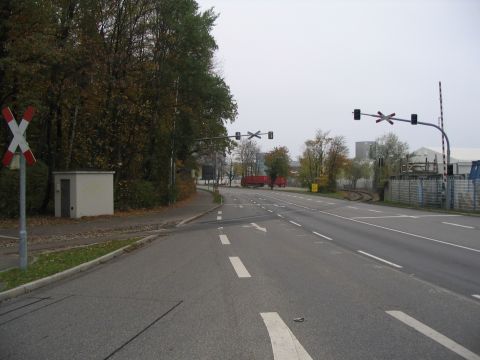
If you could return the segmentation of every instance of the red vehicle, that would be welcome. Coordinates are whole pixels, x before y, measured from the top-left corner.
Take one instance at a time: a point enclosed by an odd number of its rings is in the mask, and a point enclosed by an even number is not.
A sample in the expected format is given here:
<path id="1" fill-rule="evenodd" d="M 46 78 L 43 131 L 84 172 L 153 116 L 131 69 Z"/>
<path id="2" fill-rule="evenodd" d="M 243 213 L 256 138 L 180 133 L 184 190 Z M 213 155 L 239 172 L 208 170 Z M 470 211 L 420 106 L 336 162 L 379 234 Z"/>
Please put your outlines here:
<path id="1" fill-rule="evenodd" d="M 246 176 L 241 179 L 241 185 L 244 187 L 257 187 L 270 186 L 271 182 L 271 180 L 269 176 Z M 279 187 L 284 187 L 288 184 L 287 183 L 286 179 L 283 177 L 276 177 L 274 185 L 275 185 Z"/>

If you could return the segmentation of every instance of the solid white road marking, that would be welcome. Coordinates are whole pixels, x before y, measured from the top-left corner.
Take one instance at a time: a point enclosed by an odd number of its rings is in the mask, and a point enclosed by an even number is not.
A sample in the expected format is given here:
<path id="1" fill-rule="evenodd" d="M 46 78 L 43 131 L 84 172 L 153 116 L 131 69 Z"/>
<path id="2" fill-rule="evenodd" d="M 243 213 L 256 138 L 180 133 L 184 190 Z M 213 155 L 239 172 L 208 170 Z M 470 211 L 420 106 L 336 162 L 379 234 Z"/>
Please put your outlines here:
<path id="1" fill-rule="evenodd" d="M 480 300 L 480 295 L 474 295 L 476 294 L 472 295 L 472 297 L 473 297 Z"/>
<path id="2" fill-rule="evenodd" d="M 376 213 L 382 213 L 383 211 L 376 210 L 370 209 L 368 209 L 368 211 Z"/>
<path id="3" fill-rule="evenodd" d="M 251 276 L 250 274 L 242 262 L 239 257 L 229 257 L 229 259 L 236 273 L 239 278 L 250 278 Z"/>
<path id="4" fill-rule="evenodd" d="M 258 230 L 265 232 L 267 232 L 267 229 L 263 227 L 261 227 L 255 223 L 251 223 L 252 226 Z"/>
<path id="5" fill-rule="evenodd" d="M 288 327 L 281 318 L 277 312 L 270 312 L 268 313 L 260 313 L 261 316 L 267 328 L 269 334 L 272 347 L 274 360 L 312 360 L 311 356 L 306 351 Z"/>
<path id="6" fill-rule="evenodd" d="M 332 204 L 331 202 L 326 204 L 330 205 L 335 205 L 337 203 L 333 203 Z"/>
<path id="7" fill-rule="evenodd" d="M 293 221 L 288 221 L 291 223 L 299 227 L 303 226 Z"/>
<path id="8" fill-rule="evenodd" d="M 358 252 L 375 259 L 379 261 L 383 262 L 397 268 L 402 268 L 402 266 L 396 264 L 386 260 L 373 255 L 363 251 L 359 250 L 358 251 Z"/>
<path id="9" fill-rule="evenodd" d="M 283 218 L 285 217 L 280 214 L 277 214 L 278 217 Z"/>
<path id="10" fill-rule="evenodd" d="M 217 221 L 220 220 L 222 220 L 222 216 L 217 216 Z"/>
<path id="11" fill-rule="evenodd" d="M 476 354 L 465 348 L 459 344 L 433 329 L 404 313 L 400 311 L 386 311 L 386 313 L 407 325 L 440 344 L 465 359 L 470 360 L 480 360 L 480 356 Z"/>
<path id="12" fill-rule="evenodd" d="M 331 213 L 324 211 L 318 210 L 319 213 L 321 213 L 340 218 L 346 220 L 359 223 L 370 226 L 390 231 L 395 232 L 414 237 L 419 238 L 430 241 L 463 249 L 475 252 L 480 253 L 480 250 L 452 243 L 431 238 L 424 236 L 406 232 L 399 230 L 386 227 L 354 219 L 355 218 L 349 218 L 339 215 Z"/>
<path id="13" fill-rule="evenodd" d="M 442 222 L 443 224 L 455 226 L 469 229 L 473 229 L 476 227 L 470 226 L 462 225 L 454 223 L 444 222 Z"/>
<path id="14" fill-rule="evenodd" d="M 243 205 L 239 205 L 239 208 L 243 208 Z"/>
<path id="15" fill-rule="evenodd" d="M 348 206 L 346 207 L 348 208 L 358 210 L 360 209 L 358 207 Z"/>
<path id="16" fill-rule="evenodd" d="M 350 218 L 353 219 L 376 219 L 393 218 L 411 218 L 410 216 L 404 215 L 392 215 L 388 216 L 389 215 L 385 216 L 373 216 L 355 217 Z"/>
<path id="17" fill-rule="evenodd" d="M 321 234 L 317 232 L 313 231 L 313 235 L 314 234 L 321 237 L 331 241 L 333 241 L 333 239 L 327 236 Z"/>
<path id="18" fill-rule="evenodd" d="M 221 243 L 224 245 L 229 245 L 231 244 L 227 236 L 222 234 L 223 235 L 219 235 Z"/>
<path id="19" fill-rule="evenodd" d="M 273 213 L 273 211 L 269 209 L 268 211 L 267 209 L 268 212 Z"/>

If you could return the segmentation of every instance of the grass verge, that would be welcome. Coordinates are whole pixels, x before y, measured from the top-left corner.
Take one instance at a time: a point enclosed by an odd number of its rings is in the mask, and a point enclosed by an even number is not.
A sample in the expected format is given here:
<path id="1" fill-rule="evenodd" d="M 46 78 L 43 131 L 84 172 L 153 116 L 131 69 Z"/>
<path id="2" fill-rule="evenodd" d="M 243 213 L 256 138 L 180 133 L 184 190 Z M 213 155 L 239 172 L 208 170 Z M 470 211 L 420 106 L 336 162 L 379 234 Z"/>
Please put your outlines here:
<path id="1" fill-rule="evenodd" d="M 68 269 L 92 260 L 135 242 L 139 238 L 133 238 L 124 240 L 115 240 L 83 247 L 53 252 L 43 253 L 39 255 L 35 262 L 30 265 L 24 272 L 18 268 L 8 270 L 0 273 L 0 282 L 1 284 L 0 291 L 7 290 L 54 274 Z"/>

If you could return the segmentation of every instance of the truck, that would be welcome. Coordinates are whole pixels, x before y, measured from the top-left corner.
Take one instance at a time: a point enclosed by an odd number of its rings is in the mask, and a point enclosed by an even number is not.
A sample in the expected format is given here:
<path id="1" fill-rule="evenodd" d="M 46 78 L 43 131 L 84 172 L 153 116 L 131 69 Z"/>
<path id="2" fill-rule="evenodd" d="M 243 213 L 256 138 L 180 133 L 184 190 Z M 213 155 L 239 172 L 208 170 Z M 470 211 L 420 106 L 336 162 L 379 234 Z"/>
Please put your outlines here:
<path id="1" fill-rule="evenodd" d="M 244 187 L 257 187 L 270 186 L 271 184 L 271 180 L 269 176 L 244 176 L 241 180 L 241 185 Z M 287 183 L 286 179 L 283 177 L 278 176 L 275 180 L 274 185 L 275 185 L 279 187 L 286 187 Z"/>

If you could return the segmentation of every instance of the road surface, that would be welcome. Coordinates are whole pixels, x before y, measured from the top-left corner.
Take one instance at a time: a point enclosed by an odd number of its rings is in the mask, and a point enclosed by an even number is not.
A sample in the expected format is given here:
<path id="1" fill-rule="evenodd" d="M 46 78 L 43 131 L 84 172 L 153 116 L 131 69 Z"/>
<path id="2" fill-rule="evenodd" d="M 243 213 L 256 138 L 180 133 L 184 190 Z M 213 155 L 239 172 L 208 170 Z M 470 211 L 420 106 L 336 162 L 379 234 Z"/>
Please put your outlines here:
<path id="1" fill-rule="evenodd" d="M 144 248 L 80 275 L 0 305 L 0 359 L 263 359 L 287 360 L 303 359 L 480 359 L 480 218 L 385 207 L 280 191 L 237 189 L 221 189 L 226 202 L 218 211 L 166 234 Z"/>

